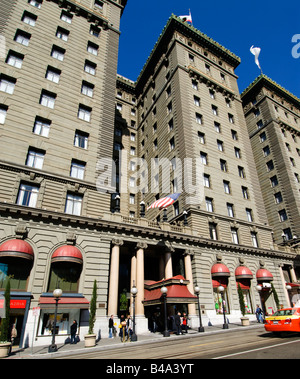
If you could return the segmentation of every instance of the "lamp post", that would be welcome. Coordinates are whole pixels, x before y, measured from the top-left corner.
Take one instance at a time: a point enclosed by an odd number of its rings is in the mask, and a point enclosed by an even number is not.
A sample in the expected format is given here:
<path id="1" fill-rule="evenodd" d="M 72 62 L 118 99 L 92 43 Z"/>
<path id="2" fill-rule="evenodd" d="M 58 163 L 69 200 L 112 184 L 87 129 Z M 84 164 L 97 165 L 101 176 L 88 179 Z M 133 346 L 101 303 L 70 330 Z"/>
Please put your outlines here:
<path id="1" fill-rule="evenodd" d="M 225 310 L 225 303 L 223 295 L 224 291 L 224 287 L 223 286 L 219 286 L 218 289 L 221 294 L 222 301 L 223 313 L 224 320 L 223 329 L 228 329 L 228 324 L 226 323 Z"/>
<path id="2" fill-rule="evenodd" d="M 161 292 L 163 296 L 164 300 L 164 313 L 165 325 L 165 329 L 163 333 L 164 338 L 165 337 L 169 337 L 170 335 L 169 330 L 168 332 L 167 319 L 167 308 L 166 301 L 167 291 L 168 291 L 166 287 L 164 285 L 161 289 Z"/>
<path id="3" fill-rule="evenodd" d="M 288 295 L 291 308 L 293 306 L 292 303 L 290 294 L 290 290 L 293 288 L 288 284 L 286 286 L 286 290 L 288 291 Z"/>
<path id="4" fill-rule="evenodd" d="M 57 315 L 58 301 L 59 301 L 61 296 L 62 296 L 62 290 L 58 288 L 53 291 L 53 295 L 56 303 L 55 306 L 55 312 L 53 326 L 52 338 L 52 342 L 50 346 L 48 347 L 48 351 L 49 353 L 58 351 L 57 350 L 57 346 L 55 343 L 56 324 L 57 319 Z"/>
<path id="5" fill-rule="evenodd" d="M 204 332 L 204 328 L 202 324 L 202 320 L 201 313 L 199 297 L 200 292 L 200 288 L 196 285 L 195 289 L 194 290 L 198 299 L 198 307 L 199 319 L 199 323 L 198 332 Z"/>
<path id="6" fill-rule="evenodd" d="M 137 336 L 135 332 L 135 300 L 138 290 L 133 282 L 133 287 L 131 289 L 131 293 L 133 297 L 133 333 L 131 337 L 131 341 L 133 342 L 137 341 Z"/>

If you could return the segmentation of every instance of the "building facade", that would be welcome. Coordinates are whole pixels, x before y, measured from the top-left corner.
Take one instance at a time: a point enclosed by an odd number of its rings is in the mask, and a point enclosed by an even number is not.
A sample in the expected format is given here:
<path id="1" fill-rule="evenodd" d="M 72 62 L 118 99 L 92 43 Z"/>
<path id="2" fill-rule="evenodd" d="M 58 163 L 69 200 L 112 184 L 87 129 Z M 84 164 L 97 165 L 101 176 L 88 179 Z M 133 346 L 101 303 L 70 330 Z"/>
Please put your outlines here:
<path id="1" fill-rule="evenodd" d="M 1 60 L 0 95 L 0 169 L 0 245 L 1 289 L 5 288 L 6 279 L 11 279 L 11 321 L 17 324 L 20 345 L 50 344 L 54 310 L 53 290 L 59 286 L 63 291 L 58 310 L 58 342 L 64 342 L 69 337 L 71 321 L 78 320 L 80 339 L 87 332 L 89 303 L 95 278 L 97 282 L 97 309 L 95 331 L 102 336 L 108 336 L 108 318 L 132 312 L 131 288 L 134 284 L 138 290 L 135 302 L 138 333 L 148 332 L 154 317 L 160 327 L 163 319 L 161 287 L 167 286 L 168 315 L 172 316 L 178 310 L 188 312 L 193 327 L 198 327 L 197 300 L 194 291 L 196 283 L 200 288 L 201 311 L 204 323 L 223 323 L 223 303 L 228 320 L 235 321 L 241 317 L 237 289 L 239 283 L 243 291 L 249 317 L 254 319 L 255 306 L 261 302 L 268 313 L 276 309 L 274 290 L 282 303 L 289 304 L 290 299 L 284 283 L 298 281 L 293 267 L 297 256 L 296 250 L 275 243 L 257 172 L 234 70 L 240 62 L 238 57 L 174 15 L 171 16 L 136 82 L 117 75 L 119 24 L 126 1 L 67 1 L 8 0 L 1 3 L 1 34 L 5 36 L 6 56 Z M 180 193 L 178 200 L 164 212 L 146 208 L 155 200 L 173 192 Z"/>

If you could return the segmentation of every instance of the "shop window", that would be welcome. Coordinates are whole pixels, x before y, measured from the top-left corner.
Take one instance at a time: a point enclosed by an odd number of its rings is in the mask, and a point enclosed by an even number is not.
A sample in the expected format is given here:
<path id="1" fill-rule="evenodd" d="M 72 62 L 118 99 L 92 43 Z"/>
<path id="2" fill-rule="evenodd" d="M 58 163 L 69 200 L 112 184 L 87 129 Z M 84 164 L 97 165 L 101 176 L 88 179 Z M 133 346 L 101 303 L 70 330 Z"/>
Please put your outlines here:
<path id="1" fill-rule="evenodd" d="M 32 266 L 32 262 L 28 260 L 20 258 L 14 257 L 0 257 L 0 289 L 3 290 L 5 289 L 7 281 L 10 280 L 11 290 L 26 291 L 27 289 L 27 283 L 30 273 Z"/>
<path id="2" fill-rule="evenodd" d="M 79 280 L 82 268 L 82 265 L 72 262 L 67 261 L 65 262 L 53 262 L 51 265 L 51 269 L 48 287 L 48 292 L 51 292 L 58 287 L 62 289 L 64 293 L 69 292 L 74 293 L 78 293 L 78 288 Z"/>

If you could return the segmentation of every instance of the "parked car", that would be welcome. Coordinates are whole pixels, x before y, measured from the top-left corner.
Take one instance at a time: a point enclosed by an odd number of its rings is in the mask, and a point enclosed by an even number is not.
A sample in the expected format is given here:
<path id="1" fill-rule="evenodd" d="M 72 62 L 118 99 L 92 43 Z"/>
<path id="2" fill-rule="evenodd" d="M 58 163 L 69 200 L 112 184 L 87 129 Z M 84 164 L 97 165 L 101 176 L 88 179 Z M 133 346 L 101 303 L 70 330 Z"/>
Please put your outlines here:
<path id="1" fill-rule="evenodd" d="M 271 316 L 266 317 L 266 320 L 264 326 L 266 331 L 277 332 L 300 332 L 300 307 L 295 307 L 291 308 L 287 308 L 281 309 L 276 312 Z"/>

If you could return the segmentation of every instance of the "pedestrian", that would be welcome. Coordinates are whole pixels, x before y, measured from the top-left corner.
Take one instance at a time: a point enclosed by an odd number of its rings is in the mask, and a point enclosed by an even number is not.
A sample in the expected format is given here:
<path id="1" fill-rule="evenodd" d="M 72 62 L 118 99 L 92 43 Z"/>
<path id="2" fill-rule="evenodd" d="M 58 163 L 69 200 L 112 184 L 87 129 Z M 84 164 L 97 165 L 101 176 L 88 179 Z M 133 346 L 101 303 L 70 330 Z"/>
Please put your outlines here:
<path id="1" fill-rule="evenodd" d="M 127 341 L 128 339 L 129 338 L 130 338 L 130 340 L 133 333 L 133 322 L 130 315 L 128 315 L 127 320 L 126 326 L 127 328 Z"/>
<path id="2" fill-rule="evenodd" d="M 257 305 L 255 313 L 256 315 L 257 321 L 258 323 L 263 322 L 263 320 L 262 309 L 258 306 L 260 305 Z"/>
<path id="3" fill-rule="evenodd" d="M 15 338 L 17 337 L 17 330 L 15 326 L 15 324 L 12 325 L 11 334 L 11 346 L 13 346 Z"/>
<path id="4" fill-rule="evenodd" d="M 114 324 L 113 315 L 111 315 L 109 319 L 109 325 L 108 323 L 109 331 L 109 338 L 113 338 L 113 332 Z"/>
<path id="5" fill-rule="evenodd" d="M 187 313 L 183 313 L 182 322 L 182 331 L 185 331 L 186 335 L 188 332 L 188 326 L 187 324 L 188 318 L 186 314 Z"/>
<path id="6" fill-rule="evenodd" d="M 73 322 L 70 328 L 71 340 L 71 344 L 75 344 L 77 343 L 76 339 L 77 325 L 77 321 L 75 320 L 73 320 Z"/>
<path id="7" fill-rule="evenodd" d="M 178 335 L 182 334 L 181 323 L 181 314 L 179 311 L 175 316 L 175 322 L 176 334 Z"/>

